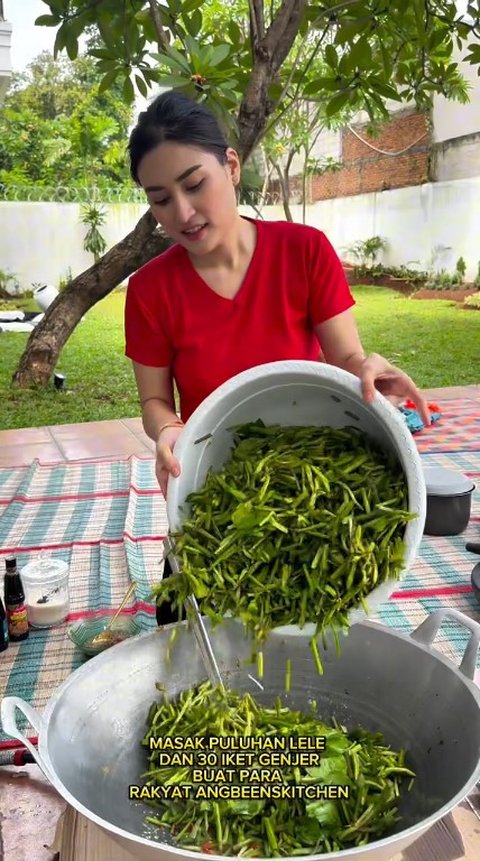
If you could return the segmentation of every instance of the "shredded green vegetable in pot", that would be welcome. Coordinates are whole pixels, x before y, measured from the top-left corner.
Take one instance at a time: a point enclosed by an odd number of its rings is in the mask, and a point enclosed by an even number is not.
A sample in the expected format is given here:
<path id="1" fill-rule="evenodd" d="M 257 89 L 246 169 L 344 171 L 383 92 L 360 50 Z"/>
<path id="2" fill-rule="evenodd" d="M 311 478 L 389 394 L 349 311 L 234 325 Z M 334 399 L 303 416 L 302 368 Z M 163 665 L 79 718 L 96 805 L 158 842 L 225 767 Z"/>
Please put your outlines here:
<path id="1" fill-rule="evenodd" d="M 180 533 L 174 536 L 181 573 L 170 577 L 156 586 L 157 604 L 169 600 L 181 611 L 187 596 L 194 594 L 202 610 L 216 625 L 228 614 L 238 617 L 258 640 L 263 640 L 271 629 L 281 625 L 315 623 L 317 636 L 330 628 L 348 628 L 347 612 L 361 604 L 367 609 L 366 597 L 378 584 L 401 575 L 405 549 L 403 538 L 406 524 L 416 516 L 408 511 L 408 495 L 404 473 L 395 458 L 379 448 L 356 429 L 266 426 L 259 421 L 234 428 L 234 447 L 222 470 L 208 473 L 203 488 L 189 495 L 190 513 Z"/>
<path id="2" fill-rule="evenodd" d="M 191 793 L 189 797 L 152 799 L 146 802 L 156 809 L 154 814 L 146 817 L 147 823 L 168 829 L 178 845 L 185 849 L 230 856 L 267 857 L 319 854 L 365 845 L 384 836 L 399 819 L 397 806 L 402 783 L 416 776 L 405 764 L 405 751 L 392 751 L 385 743 L 381 734 L 358 730 L 351 733 L 336 723 L 329 727 L 317 718 L 314 703 L 310 714 L 290 710 L 277 699 L 273 707 L 260 706 L 252 696 L 212 687 L 211 682 L 205 682 L 170 701 L 165 693 L 163 702 L 152 704 L 147 721 L 148 730 L 141 744 L 148 750 L 149 768 L 142 776 L 145 789 L 161 788 L 161 792 Z M 293 763 L 282 766 L 274 781 L 264 778 L 258 782 L 261 754 L 273 750 L 287 753 Z M 314 765 L 295 765 L 298 751 L 307 742 L 320 752 L 311 755 Z M 252 751 L 248 768 L 231 763 L 234 746 L 240 758 L 243 750 Z M 255 797 L 255 783 L 257 795 L 272 793 L 272 787 L 294 796 L 286 798 Z M 169 765 L 164 762 L 174 753 L 178 756 L 187 755 L 187 765 Z M 202 757 L 206 753 L 218 756 L 217 765 L 207 767 Z M 254 797 L 232 798 L 234 787 L 252 793 Z M 181 738 L 183 747 L 173 750 L 165 745 L 168 740 L 172 743 Z M 229 773 L 221 779 L 220 771 L 226 771 L 222 760 L 229 755 Z M 151 749 L 152 738 L 162 749 Z M 228 737 L 230 748 L 222 747 Z M 303 796 L 307 791 L 316 798 Z M 210 791 L 215 797 L 204 797 Z M 274 775 L 273 763 L 269 774 Z"/>

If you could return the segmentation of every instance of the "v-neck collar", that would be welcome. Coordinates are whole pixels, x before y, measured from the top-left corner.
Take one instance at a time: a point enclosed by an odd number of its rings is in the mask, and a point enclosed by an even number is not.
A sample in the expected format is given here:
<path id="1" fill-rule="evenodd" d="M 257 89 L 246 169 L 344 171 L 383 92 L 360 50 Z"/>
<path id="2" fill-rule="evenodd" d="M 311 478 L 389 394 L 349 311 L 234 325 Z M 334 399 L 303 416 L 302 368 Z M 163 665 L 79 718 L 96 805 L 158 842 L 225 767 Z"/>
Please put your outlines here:
<path id="1" fill-rule="evenodd" d="M 259 247 L 261 243 L 261 230 L 258 220 L 245 216 L 240 216 L 244 219 L 254 224 L 256 231 L 256 241 L 252 256 L 242 281 L 234 297 L 230 298 L 221 295 L 214 290 L 200 274 L 194 266 L 190 257 L 185 250 L 185 255 L 189 265 L 198 285 L 202 288 L 203 292 L 207 291 L 215 299 L 223 303 L 236 304 L 247 290 L 248 286 L 252 279 L 254 271 L 257 265 L 257 260 L 260 254 Z"/>

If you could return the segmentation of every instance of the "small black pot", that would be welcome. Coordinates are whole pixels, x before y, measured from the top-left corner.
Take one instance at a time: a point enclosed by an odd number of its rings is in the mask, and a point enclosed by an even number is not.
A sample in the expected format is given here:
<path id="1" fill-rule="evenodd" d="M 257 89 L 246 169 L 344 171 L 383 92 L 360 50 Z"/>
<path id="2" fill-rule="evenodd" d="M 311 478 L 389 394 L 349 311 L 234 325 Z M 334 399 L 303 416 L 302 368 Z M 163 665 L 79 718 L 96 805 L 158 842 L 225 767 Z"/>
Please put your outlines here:
<path id="1" fill-rule="evenodd" d="M 427 493 L 427 507 L 424 534 L 435 536 L 449 536 L 461 534 L 466 528 L 469 522 L 471 513 L 472 497 L 475 486 L 467 476 L 448 469 L 434 467 L 424 469 Z"/>
<path id="2" fill-rule="evenodd" d="M 480 603 L 480 562 L 472 569 L 471 581 L 474 593 L 476 597 L 478 602 Z"/>

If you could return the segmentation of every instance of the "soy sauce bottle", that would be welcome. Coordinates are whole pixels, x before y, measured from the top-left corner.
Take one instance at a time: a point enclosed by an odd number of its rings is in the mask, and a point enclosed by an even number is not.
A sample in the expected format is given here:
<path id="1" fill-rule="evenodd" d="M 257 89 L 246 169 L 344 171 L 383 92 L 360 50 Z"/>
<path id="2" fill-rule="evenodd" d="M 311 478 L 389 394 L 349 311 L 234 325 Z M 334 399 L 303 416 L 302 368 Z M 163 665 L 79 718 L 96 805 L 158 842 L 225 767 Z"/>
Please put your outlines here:
<path id="1" fill-rule="evenodd" d="M 6 613 L 3 602 L 0 595 L 0 652 L 1 652 L 7 649 L 9 642 L 8 625 Z"/>
<path id="2" fill-rule="evenodd" d="M 19 571 L 18 571 L 15 557 L 7 557 L 6 561 L 5 584 L 5 600 L 9 637 L 11 642 L 17 642 L 27 639 L 29 632 L 27 609 L 25 603 L 25 595 Z"/>

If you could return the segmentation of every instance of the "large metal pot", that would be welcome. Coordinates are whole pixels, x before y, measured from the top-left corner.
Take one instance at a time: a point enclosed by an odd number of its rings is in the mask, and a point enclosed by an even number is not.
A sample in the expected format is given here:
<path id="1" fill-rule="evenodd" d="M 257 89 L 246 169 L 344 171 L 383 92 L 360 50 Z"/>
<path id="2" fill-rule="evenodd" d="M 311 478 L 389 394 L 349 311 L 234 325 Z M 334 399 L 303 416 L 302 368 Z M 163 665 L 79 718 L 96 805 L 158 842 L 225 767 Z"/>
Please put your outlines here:
<path id="1" fill-rule="evenodd" d="M 304 709 L 314 697 L 325 720 L 334 715 L 352 729 L 359 724 L 371 730 L 382 731 L 388 743 L 407 749 L 409 761 L 417 774 L 413 789 L 400 800 L 402 820 L 393 834 L 366 847 L 306 858 L 385 861 L 406 848 L 463 799 L 480 777 L 480 691 L 472 682 L 480 636 L 480 625 L 456 611 L 444 610 L 432 614 L 410 637 L 373 622 L 358 622 L 341 642 L 341 655 L 337 658 L 331 642 L 326 652 L 321 650 L 326 673 L 318 676 L 306 638 L 271 636 L 265 646 L 264 692 L 259 690 L 252 668 L 238 665 L 251 656 L 251 645 L 237 621 L 228 621 L 212 633 L 212 642 L 222 671 L 228 674 L 228 684 L 239 691 L 251 690 L 260 701 L 271 704 L 275 696 L 283 692 L 286 655 L 292 658 L 292 687 L 285 703 Z M 145 732 L 145 718 L 150 705 L 158 696 L 154 683 L 162 681 L 172 695 L 199 682 L 206 675 L 192 632 L 182 623 L 169 662 L 165 660 L 170 631 L 168 627 L 119 644 L 78 669 L 54 695 L 42 716 L 20 699 L 8 696 L 1 704 L 2 727 L 9 735 L 24 740 L 15 720 L 16 706 L 26 715 L 39 733 L 38 753 L 28 744 L 43 771 L 64 799 L 142 861 L 152 861 L 208 858 L 168 844 L 166 835 L 155 838 L 144 828 L 144 806 L 128 800 L 127 786 L 138 783 L 145 764 L 139 743 Z M 440 625 L 449 617 L 472 631 L 468 646 L 459 669 L 431 646 Z"/>

